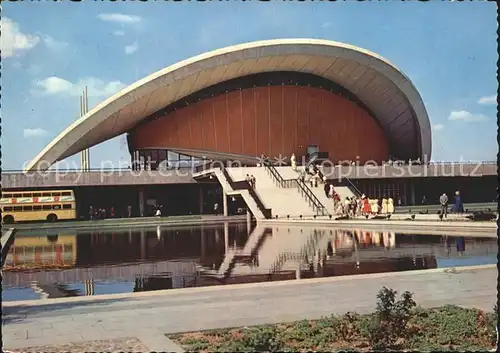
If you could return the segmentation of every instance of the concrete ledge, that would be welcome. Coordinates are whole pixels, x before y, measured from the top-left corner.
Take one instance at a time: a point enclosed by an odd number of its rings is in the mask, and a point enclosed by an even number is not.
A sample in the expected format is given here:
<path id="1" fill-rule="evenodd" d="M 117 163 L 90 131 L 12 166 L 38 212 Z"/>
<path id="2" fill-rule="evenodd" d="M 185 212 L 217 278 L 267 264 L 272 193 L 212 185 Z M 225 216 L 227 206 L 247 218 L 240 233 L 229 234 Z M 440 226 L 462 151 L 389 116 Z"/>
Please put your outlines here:
<path id="1" fill-rule="evenodd" d="M 180 294 L 201 293 L 205 293 L 236 290 L 250 288 L 259 288 L 276 287 L 294 285 L 309 285 L 332 282 L 338 282 L 349 281 L 353 279 L 401 277 L 409 276 L 422 275 L 433 273 L 456 272 L 471 272 L 486 269 L 493 269 L 497 267 L 496 265 L 479 265 L 477 266 L 467 266 L 452 268 L 444 268 L 421 270 L 367 274 L 352 275 L 346 276 L 316 278 L 296 280 L 288 280 L 272 282 L 247 283 L 241 284 L 223 285 L 200 287 L 172 289 L 147 292 L 125 293 L 80 297 L 57 298 L 48 300 L 42 300 L 10 301 L 2 303 L 3 307 L 34 307 L 65 303 L 91 303 L 97 301 L 123 299 L 146 298 L 164 296 L 175 296 Z"/>
<path id="2" fill-rule="evenodd" d="M 463 232 L 478 233 L 490 233 L 496 236 L 497 226 L 496 222 L 435 221 L 410 221 L 388 220 L 364 220 L 360 219 L 346 220 L 312 219 L 299 220 L 295 219 L 272 219 L 268 220 L 260 220 L 259 224 L 266 226 L 284 226 L 288 225 L 293 226 L 324 227 L 332 227 L 346 229 L 361 229 L 380 230 L 396 232 L 413 231 L 419 233 L 424 231 L 436 233 L 442 231 L 446 231 L 448 236 L 450 231 Z"/>
<path id="3" fill-rule="evenodd" d="M 202 216 L 168 217 L 121 218 L 90 221 L 78 221 L 54 223 L 26 223 L 14 224 L 13 227 L 18 230 L 54 230 L 71 229 L 75 230 L 82 229 L 91 229 L 122 228 L 171 225 L 182 226 L 192 226 L 210 224 L 217 224 L 225 222 L 241 222 L 246 220 L 246 215 L 239 216 Z"/>

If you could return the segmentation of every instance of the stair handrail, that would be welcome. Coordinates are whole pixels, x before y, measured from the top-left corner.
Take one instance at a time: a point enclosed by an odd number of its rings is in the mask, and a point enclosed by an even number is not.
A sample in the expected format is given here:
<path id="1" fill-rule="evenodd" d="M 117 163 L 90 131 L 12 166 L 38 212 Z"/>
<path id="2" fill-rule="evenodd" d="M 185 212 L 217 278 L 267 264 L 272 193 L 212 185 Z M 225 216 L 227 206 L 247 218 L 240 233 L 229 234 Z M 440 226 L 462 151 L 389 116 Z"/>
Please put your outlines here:
<path id="1" fill-rule="evenodd" d="M 302 192 L 302 195 L 306 196 L 310 204 L 312 204 L 313 208 L 316 208 L 315 212 L 316 211 L 320 213 L 324 216 L 328 216 L 330 215 L 326 208 L 316 196 L 313 192 L 301 178 L 294 179 L 296 182 L 299 188 Z"/>
<path id="2" fill-rule="evenodd" d="M 284 179 L 274 166 L 266 159 L 264 159 L 262 164 L 263 164 L 264 167 L 273 178 L 276 183 L 281 187 L 284 187 L 285 183 Z"/>
<path id="3" fill-rule="evenodd" d="M 262 213 L 266 219 L 272 218 L 272 211 L 270 208 L 266 208 L 262 201 L 253 188 L 249 185 L 250 184 L 246 181 L 235 182 L 231 177 L 225 167 L 222 167 L 221 170 L 224 176 L 229 184 L 233 190 L 247 190 L 255 202 L 257 206 Z"/>
<path id="4" fill-rule="evenodd" d="M 350 185 L 354 190 L 354 192 L 355 196 L 359 197 L 363 194 L 350 179 L 345 177 L 344 179 L 346 179 Z"/>

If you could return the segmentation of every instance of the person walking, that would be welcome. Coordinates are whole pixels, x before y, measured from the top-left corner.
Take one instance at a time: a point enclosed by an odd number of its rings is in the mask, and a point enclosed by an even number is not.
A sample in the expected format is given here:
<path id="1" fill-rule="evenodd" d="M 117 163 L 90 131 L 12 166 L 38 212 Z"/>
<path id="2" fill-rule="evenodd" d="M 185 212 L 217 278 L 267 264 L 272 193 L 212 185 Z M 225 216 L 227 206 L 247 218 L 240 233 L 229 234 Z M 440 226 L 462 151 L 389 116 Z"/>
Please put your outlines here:
<path id="1" fill-rule="evenodd" d="M 440 200 L 441 210 L 441 215 L 446 218 L 447 218 L 448 201 L 448 197 L 445 192 L 440 197 L 439 202 Z"/>

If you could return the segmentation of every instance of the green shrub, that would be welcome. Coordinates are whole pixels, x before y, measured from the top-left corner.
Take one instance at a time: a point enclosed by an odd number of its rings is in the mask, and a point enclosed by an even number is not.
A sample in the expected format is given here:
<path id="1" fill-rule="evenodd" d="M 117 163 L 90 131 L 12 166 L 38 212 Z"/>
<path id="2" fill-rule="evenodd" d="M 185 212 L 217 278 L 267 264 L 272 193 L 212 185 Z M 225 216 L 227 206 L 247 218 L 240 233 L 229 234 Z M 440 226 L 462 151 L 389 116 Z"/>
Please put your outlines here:
<path id="1" fill-rule="evenodd" d="M 386 349 L 397 348 L 397 342 L 408 337 L 410 333 L 408 322 L 413 309 L 416 305 L 412 293 L 405 291 L 400 300 L 396 300 L 397 291 L 383 287 L 377 296 L 377 306 L 375 314 L 370 322 L 368 322 L 364 325 L 365 329 L 363 330 L 367 337 L 371 346 L 375 349 Z"/>
<path id="2" fill-rule="evenodd" d="M 250 328 L 245 331 L 245 335 L 243 339 L 244 347 L 250 349 L 242 351 L 265 352 L 276 352 L 281 350 L 284 346 L 279 335 L 278 336 L 277 328 L 273 326 L 265 326 L 258 328 Z"/>

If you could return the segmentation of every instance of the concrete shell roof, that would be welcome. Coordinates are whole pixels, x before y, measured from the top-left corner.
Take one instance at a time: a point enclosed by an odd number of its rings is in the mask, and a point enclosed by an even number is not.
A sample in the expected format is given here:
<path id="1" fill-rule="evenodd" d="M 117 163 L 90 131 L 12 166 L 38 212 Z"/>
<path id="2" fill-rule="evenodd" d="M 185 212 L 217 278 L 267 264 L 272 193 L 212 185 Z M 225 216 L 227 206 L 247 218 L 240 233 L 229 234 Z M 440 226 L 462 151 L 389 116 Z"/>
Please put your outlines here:
<path id="1" fill-rule="evenodd" d="M 429 119 L 421 96 L 408 78 L 392 64 L 375 53 L 350 45 L 332 41 L 312 39 L 278 39 L 247 43 L 228 47 L 202 54 L 177 63 L 154 73 L 136 82 L 102 102 L 69 126 L 51 142 L 28 164 L 25 171 L 44 170 L 54 163 L 104 141 L 126 132 L 147 116 L 176 101 L 199 90 L 233 78 L 268 71 L 294 71 L 310 73 L 329 79 L 351 91 L 374 113 L 392 142 L 392 148 L 409 155 L 431 158 L 431 132 Z M 414 143 L 420 139 L 420 149 Z"/>

